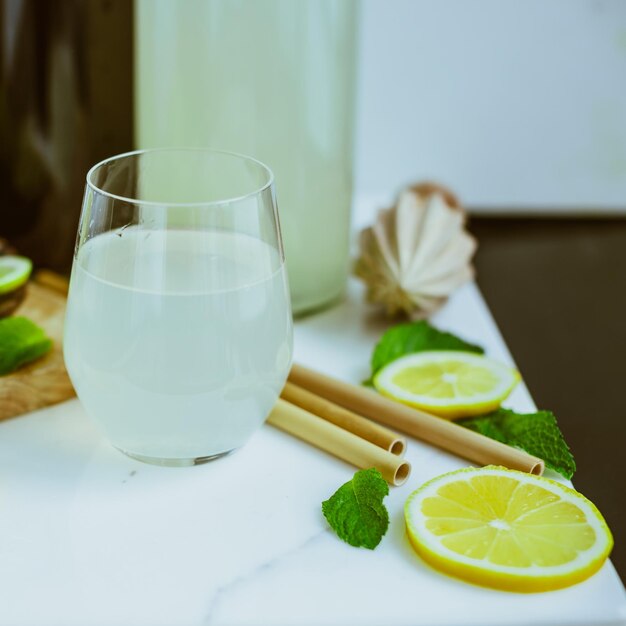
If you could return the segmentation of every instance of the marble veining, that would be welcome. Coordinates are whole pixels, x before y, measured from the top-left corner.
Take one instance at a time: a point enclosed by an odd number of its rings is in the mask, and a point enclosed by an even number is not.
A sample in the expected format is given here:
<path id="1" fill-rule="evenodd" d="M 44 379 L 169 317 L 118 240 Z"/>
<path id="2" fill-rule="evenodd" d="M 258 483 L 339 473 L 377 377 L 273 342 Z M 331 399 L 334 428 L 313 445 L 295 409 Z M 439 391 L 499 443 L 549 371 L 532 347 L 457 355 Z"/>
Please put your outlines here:
<path id="1" fill-rule="evenodd" d="M 241 586 L 255 582 L 265 574 L 285 561 L 298 556 L 303 551 L 315 546 L 316 542 L 325 534 L 329 533 L 330 529 L 325 529 L 316 533 L 307 539 L 301 544 L 256 566 L 252 571 L 239 575 L 232 580 L 220 586 L 215 590 L 208 614 L 202 622 L 203 626 L 213 626 L 219 622 L 215 621 L 216 615 L 219 611 L 221 603 L 225 602 L 229 593 Z"/>

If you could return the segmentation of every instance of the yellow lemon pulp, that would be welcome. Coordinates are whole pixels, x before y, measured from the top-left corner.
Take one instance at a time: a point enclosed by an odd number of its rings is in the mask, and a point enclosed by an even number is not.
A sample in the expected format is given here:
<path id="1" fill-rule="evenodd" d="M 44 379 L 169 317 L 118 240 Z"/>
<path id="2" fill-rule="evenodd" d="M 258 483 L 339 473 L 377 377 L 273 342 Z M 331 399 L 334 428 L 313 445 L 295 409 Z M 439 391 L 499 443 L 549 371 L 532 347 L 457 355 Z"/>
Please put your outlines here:
<path id="1" fill-rule="evenodd" d="M 509 394 L 520 378 L 517 371 L 507 366 L 482 356 L 466 352 L 446 351 L 427 351 L 401 357 L 380 370 L 374 378 L 374 385 L 380 393 L 399 401 L 425 410 L 442 417 L 453 418 L 483 414 L 499 407 L 501 403 Z"/>
<path id="2" fill-rule="evenodd" d="M 497 376 L 487 368 L 451 360 L 438 362 L 438 363 L 410 366 L 398 372 L 392 379 L 395 384 L 413 393 L 431 395 L 438 398 L 454 398 L 457 394 L 469 397 L 478 394 L 487 392 L 495 387 L 499 380 Z"/>
<path id="3" fill-rule="evenodd" d="M 521 592 L 542 591 L 564 587 L 585 580 L 599 569 L 608 556 L 613 544 L 611 533 L 597 508 L 582 495 L 560 483 L 524 473 L 491 466 L 486 468 L 461 470 L 440 476 L 425 484 L 408 498 L 405 507 L 405 516 L 409 537 L 418 554 L 433 566 L 447 573 L 480 585 Z"/>

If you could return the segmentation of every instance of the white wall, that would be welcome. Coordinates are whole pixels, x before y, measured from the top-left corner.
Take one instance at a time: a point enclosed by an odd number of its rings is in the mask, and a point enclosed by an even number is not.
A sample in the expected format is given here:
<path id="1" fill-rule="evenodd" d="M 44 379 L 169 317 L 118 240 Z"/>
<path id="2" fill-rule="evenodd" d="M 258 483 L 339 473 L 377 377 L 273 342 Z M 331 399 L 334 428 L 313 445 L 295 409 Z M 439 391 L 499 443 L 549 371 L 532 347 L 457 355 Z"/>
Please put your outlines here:
<path id="1" fill-rule="evenodd" d="M 450 185 L 467 205 L 490 211 L 502 208 L 556 211 L 564 207 L 587 212 L 626 211 L 626 0 L 362 0 L 361 58 L 357 118 L 357 190 L 368 195 L 386 196 L 408 182 L 430 177 Z"/>

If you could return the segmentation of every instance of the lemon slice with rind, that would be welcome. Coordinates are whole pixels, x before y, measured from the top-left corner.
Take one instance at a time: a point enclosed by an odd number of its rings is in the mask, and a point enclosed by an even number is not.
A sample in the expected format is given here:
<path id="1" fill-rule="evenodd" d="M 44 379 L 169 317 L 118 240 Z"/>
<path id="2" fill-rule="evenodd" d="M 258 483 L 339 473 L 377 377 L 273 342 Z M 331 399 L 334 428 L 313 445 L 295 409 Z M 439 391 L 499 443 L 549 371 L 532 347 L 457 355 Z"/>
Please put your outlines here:
<path id="1" fill-rule="evenodd" d="M 32 270 L 32 262 L 27 258 L 19 256 L 10 255 L 0 256 L 0 295 L 10 292 L 20 287 L 27 282 Z"/>
<path id="2" fill-rule="evenodd" d="M 376 388 L 379 392 L 393 399 L 443 417 L 452 418 L 466 417 L 484 414 L 498 408 L 520 379 L 519 373 L 514 369 L 483 356 L 461 351 L 425 351 L 407 355 L 391 362 L 376 374 L 373 381 Z"/>
<path id="3" fill-rule="evenodd" d="M 419 555 L 432 566 L 448 574 L 479 585 L 519 592 L 536 592 L 557 589 L 583 581 L 598 571 L 608 556 L 613 545 L 612 535 L 600 513 L 592 503 L 576 491 L 560 483 L 530 474 L 493 466 L 472 468 L 447 473 L 428 482 L 410 495 L 405 504 L 405 517 L 409 539 Z"/>

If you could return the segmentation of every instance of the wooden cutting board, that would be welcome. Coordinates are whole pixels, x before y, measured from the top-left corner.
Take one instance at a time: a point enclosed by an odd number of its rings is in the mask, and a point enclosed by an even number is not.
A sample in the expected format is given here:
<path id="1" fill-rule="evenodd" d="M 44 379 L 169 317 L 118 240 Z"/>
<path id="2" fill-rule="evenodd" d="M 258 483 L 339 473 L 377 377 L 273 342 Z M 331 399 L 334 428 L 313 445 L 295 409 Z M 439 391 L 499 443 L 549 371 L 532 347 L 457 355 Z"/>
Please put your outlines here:
<path id="1" fill-rule="evenodd" d="M 0 420 L 12 417 L 61 402 L 73 397 L 75 393 L 65 368 L 62 351 L 63 326 L 66 306 L 65 279 L 42 270 L 29 285 L 25 300 L 14 314 L 28 318 L 44 329 L 54 343 L 53 348 L 46 356 L 6 376 L 0 376 Z"/>

